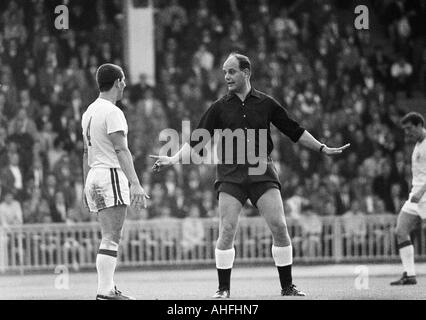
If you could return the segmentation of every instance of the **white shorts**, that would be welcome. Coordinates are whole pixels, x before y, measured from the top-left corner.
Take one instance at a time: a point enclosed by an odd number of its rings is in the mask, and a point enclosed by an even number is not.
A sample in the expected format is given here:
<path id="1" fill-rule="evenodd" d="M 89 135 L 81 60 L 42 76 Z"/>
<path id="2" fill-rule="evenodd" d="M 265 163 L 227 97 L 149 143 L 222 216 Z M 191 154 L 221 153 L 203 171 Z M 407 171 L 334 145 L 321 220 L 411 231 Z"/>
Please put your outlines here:
<path id="1" fill-rule="evenodd" d="M 411 202 L 411 199 L 414 193 L 415 192 L 411 192 L 407 201 L 406 201 L 401 209 L 401 211 L 403 211 L 409 214 L 416 215 L 420 217 L 422 219 L 426 219 L 426 200 L 424 195 L 419 203 L 415 203 Z"/>
<path id="2" fill-rule="evenodd" d="M 128 180 L 122 170 L 118 168 L 91 168 L 88 173 L 85 186 L 85 193 L 90 212 L 98 212 L 103 209 L 120 205 L 130 205 L 130 196 Z"/>

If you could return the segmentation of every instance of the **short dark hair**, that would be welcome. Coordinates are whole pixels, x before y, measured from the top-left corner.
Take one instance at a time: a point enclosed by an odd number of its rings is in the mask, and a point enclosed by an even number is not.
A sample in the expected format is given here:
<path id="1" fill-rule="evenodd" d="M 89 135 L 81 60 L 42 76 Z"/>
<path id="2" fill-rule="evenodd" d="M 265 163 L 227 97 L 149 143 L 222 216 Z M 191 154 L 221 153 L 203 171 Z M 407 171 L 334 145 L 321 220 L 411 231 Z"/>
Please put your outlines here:
<path id="1" fill-rule="evenodd" d="M 247 70 L 251 71 L 251 64 L 250 60 L 247 56 L 234 52 L 232 52 L 227 58 L 234 57 L 238 60 L 240 70 L 249 69 Z"/>
<path id="2" fill-rule="evenodd" d="M 424 117 L 419 113 L 417 112 L 410 112 L 404 116 L 401 120 L 401 124 L 403 125 L 409 123 L 414 124 L 412 125 L 418 126 L 420 123 L 423 127 L 425 123 Z"/>
<path id="3" fill-rule="evenodd" d="M 113 86 L 115 81 L 118 79 L 120 80 L 124 77 L 124 73 L 121 67 L 113 64 L 108 63 L 102 65 L 97 69 L 96 74 L 96 79 L 98 87 L 101 93 L 102 92 L 109 91 Z"/>

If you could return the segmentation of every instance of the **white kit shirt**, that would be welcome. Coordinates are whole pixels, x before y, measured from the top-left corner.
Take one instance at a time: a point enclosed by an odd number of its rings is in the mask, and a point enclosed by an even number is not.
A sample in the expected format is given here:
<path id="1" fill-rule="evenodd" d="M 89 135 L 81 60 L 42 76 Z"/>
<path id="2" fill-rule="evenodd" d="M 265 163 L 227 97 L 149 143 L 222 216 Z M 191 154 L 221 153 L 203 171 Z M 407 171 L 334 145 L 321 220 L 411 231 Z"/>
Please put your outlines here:
<path id="1" fill-rule="evenodd" d="M 83 135 L 87 144 L 88 154 L 88 163 L 90 168 L 121 168 L 115 151 L 113 145 L 109 139 L 108 134 L 120 131 L 123 131 L 126 137 L 128 132 L 128 126 L 123 112 L 119 108 L 109 101 L 98 97 L 87 109 L 82 116 L 82 123 Z"/>
<path id="2" fill-rule="evenodd" d="M 412 155 L 412 186 L 414 192 L 419 189 L 426 184 L 426 137 L 422 142 L 418 142 L 415 146 Z"/>

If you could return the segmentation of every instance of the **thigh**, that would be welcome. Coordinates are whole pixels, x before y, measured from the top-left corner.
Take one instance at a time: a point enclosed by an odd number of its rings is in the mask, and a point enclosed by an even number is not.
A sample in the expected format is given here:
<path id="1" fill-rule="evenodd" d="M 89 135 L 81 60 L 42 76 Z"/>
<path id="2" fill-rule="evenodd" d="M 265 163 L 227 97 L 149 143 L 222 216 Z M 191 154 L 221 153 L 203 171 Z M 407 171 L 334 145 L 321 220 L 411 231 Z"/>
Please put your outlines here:
<path id="1" fill-rule="evenodd" d="M 122 205 L 130 205 L 129 196 L 129 189 L 127 180 L 124 174 L 121 170 L 109 168 L 91 168 L 86 179 L 85 193 L 89 208 L 91 212 L 99 212 L 104 209 Z"/>
<path id="2" fill-rule="evenodd" d="M 404 232 L 408 234 L 414 230 L 416 228 L 420 226 L 421 220 L 419 216 L 417 215 L 411 214 L 404 211 L 401 211 L 399 215 L 398 214 L 397 225 L 397 229 Z"/>
<path id="3" fill-rule="evenodd" d="M 426 201 L 423 201 L 418 204 L 418 213 L 421 219 L 424 220 L 426 219 Z"/>
<path id="4" fill-rule="evenodd" d="M 224 200 L 223 201 L 232 203 L 233 201 L 227 197 L 230 196 L 234 199 L 237 199 L 241 204 L 242 206 L 246 203 L 248 196 L 246 188 L 241 184 L 225 182 L 222 182 L 218 185 L 217 190 L 217 196 L 218 200 L 220 200 L 221 194 L 227 194 L 227 196 L 224 196 Z"/>
<path id="5" fill-rule="evenodd" d="M 219 195 L 219 216 L 221 225 L 225 224 L 230 225 L 236 226 L 238 222 L 239 215 L 243 206 L 240 200 L 229 194 L 225 192 L 221 192 Z"/>
<path id="6" fill-rule="evenodd" d="M 260 214 L 264 217 L 268 225 L 271 226 L 283 224 L 286 224 L 284 215 L 284 211 L 283 204 L 280 191 L 276 188 L 270 188 L 261 196 L 257 202 L 257 206 Z"/>
<path id="7" fill-rule="evenodd" d="M 278 182 L 270 181 L 266 181 L 262 182 L 250 183 L 248 190 L 248 195 L 250 200 L 253 205 L 257 208 L 257 204 L 258 200 L 263 196 L 261 195 L 265 194 L 268 190 L 273 189 L 277 189 L 279 192 L 281 188 Z"/>
<path id="8" fill-rule="evenodd" d="M 114 235 L 116 236 L 120 234 L 122 230 L 127 212 L 127 208 L 124 204 L 119 206 L 102 209 L 104 210 L 99 211 L 98 216 L 98 220 L 100 223 L 103 237 L 105 235 Z"/>

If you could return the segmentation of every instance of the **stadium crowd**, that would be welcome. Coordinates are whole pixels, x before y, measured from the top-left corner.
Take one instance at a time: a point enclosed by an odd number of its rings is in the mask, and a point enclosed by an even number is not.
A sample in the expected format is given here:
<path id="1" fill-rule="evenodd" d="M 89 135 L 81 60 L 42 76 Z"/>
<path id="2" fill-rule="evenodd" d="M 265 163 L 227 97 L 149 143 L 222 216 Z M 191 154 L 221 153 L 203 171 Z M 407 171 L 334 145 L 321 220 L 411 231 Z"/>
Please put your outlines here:
<path id="1" fill-rule="evenodd" d="M 129 219 L 214 217 L 216 213 L 216 199 L 213 187 L 214 166 L 178 166 L 159 174 L 153 174 L 148 154 L 157 154 L 160 147 L 159 134 L 165 128 L 182 129 L 181 120 L 189 120 L 193 128 L 210 103 L 226 92 L 221 65 L 231 50 L 247 54 L 253 62 L 253 86 L 277 98 L 299 122 L 320 140 L 332 147 L 352 143 L 347 152 L 335 158 L 328 158 L 292 143 L 272 128 L 275 147 L 272 157 L 279 172 L 287 216 L 302 221 L 316 233 L 318 228 L 316 217 L 339 215 L 351 217 L 382 213 L 397 214 L 407 195 L 410 181 L 410 147 L 405 144 L 398 120 L 407 110 L 396 106 L 396 94 L 400 91 L 410 96 L 416 79 L 420 79 L 426 68 L 426 53 L 424 45 L 416 50 L 406 50 L 421 34 L 415 32 L 421 10 L 400 10 L 410 17 L 402 28 L 399 17 L 383 22 L 389 29 L 389 39 L 394 45 L 391 54 L 372 44 L 370 30 L 355 30 L 351 20 L 340 19 L 337 1 L 296 1 L 283 3 L 277 0 L 257 0 L 183 1 L 156 1 L 156 84 L 148 83 L 145 75 L 141 75 L 138 83 L 130 83 L 121 102 L 129 124 L 129 146 L 134 155 L 137 173 L 151 198 L 149 207 L 140 214 L 130 210 Z M 119 1 L 70 1 L 70 30 L 54 29 L 54 1 L 24 1 L 10 0 L 0 2 L 0 169 L 1 190 L 0 225 L 8 224 L 89 221 L 97 218 L 82 207 L 82 141 L 80 125 L 81 113 L 98 96 L 94 75 L 97 67 L 105 61 L 123 65 L 121 35 L 123 16 Z M 413 2 L 396 0 L 380 4 L 381 12 Z M 243 213 L 248 216 L 257 215 L 256 211 L 248 204 Z"/>

